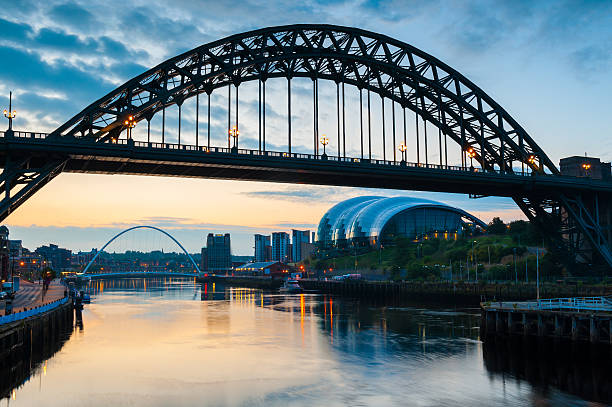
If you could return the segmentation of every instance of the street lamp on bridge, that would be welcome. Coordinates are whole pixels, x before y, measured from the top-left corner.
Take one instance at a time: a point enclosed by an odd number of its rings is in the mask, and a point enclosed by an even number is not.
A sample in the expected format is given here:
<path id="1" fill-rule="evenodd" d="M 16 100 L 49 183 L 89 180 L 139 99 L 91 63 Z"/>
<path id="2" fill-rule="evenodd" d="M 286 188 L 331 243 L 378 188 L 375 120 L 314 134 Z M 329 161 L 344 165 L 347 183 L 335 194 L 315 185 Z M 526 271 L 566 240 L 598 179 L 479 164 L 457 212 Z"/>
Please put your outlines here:
<path id="1" fill-rule="evenodd" d="M 534 154 L 530 154 L 532 155 L 529 155 L 527 160 L 530 165 L 531 165 L 533 170 L 538 170 L 537 159 L 537 158 Z"/>
<path id="2" fill-rule="evenodd" d="M 4 116 L 8 119 L 9 123 L 8 132 L 12 134 L 12 123 L 13 117 L 14 119 L 16 115 L 16 111 L 12 110 L 12 92 L 10 92 L 9 97 L 9 108 L 7 111 L 6 108 L 3 112 Z"/>
<path id="3" fill-rule="evenodd" d="M 473 159 L 476 155 L 476 152 L 474 148 L 473 147 L 469 147 L 467 150 L 468 157 L 470 158 L 470 170 L 473 171 L 474 171 L 473 163 Z"/>
<path id="4" fill-rule="evenodd" d="M 232 149 L 233 153 L 234 151 L 237 152 L 238 144 L 238 138 L 240 133 L 237 127 L 238 126 L 233 126 L 233 127 L 229 129 L 229 136 L 233 138 L 234 140 L 234 144 Z"/>
<path id="5" fill-rule="evenodd" d="M 126 125 L 127 132 L 127 136 L 128 140 L 132 138 L 132 130 L 136 125 L 136 121 L 133 115 L 129 115 L 127 119 L 124 122 L 125 127 Z"/>
<path id="6" fill-rule="evenodd" d="M 406 144 L 402 143 L 398 146 L 398 150 L 401 152 L 402 156 L 402 159 L 401 164 L 406 164 L 406 152 L 407 148 Z"/>
<path id="7" fill-rule="evenodd" d="M 589 163 L 583 163 L 582 166 L 583 170 L 584 168 L 585 176 L 588 177 L 589 175 L 589 171 L 591 167 L 591 164 Z"/>
<path id="8" fill-rule="evenodd" d="M 326 145 L 329 144 L 329 139 L 327 136 L 323 135 L 320 138 L 320 142 L 323 146 L 324 151 L 323 152 L 322 158 L 325 159 L 327 158 L 326 151 Z"/>

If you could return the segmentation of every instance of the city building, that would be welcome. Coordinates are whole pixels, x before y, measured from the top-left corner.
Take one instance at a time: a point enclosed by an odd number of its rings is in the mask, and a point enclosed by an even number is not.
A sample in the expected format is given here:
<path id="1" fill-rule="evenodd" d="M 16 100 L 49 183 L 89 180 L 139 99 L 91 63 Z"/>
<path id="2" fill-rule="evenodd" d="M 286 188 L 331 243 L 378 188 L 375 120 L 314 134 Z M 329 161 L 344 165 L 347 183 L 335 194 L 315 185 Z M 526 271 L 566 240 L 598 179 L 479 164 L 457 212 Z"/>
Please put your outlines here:
<path id="1" fill-rule="evenodd" d="M 9 240 L 9 253 L 11 257 L 11 258 L 16 259 L 20 258 L 22 256 L 23 248 L 22 244 L 22 240 Z"/>
<path id="2" fill-rule="evenodd" d="M 269 276 L 273 278 L 282 277 L 288 275 L 293 270 L 286 265 L 280 262 L 272 261 L 267 262 L 258 262 L 248 263 L 240 266 L 236 268 L 234 272 L 239 275 L 260 276 Z"/>
<path id="3" fill-rule="evenodd" d="M 207 237 L 206 256 L 206 265 L 205 270 L 211 273 L 226 272 L 230 270 L 232 265 L 230 235 L 229 233 L 223 234 L 215 234 L 209 233 Z"/>
<path id="4" fill-rule="evenodd" d="M 364 196 L 354 198 L 341 202 L 329 209 L 320 221 L 317 232 L 317 244 L 322 247 L 345 247 L 349 245 L 365 246 L 370 245 L 378 245 L 393 241 L 396 237 L 400 237 L 418 240 L 425 238 L 436 238 L 453 239 L 462 234 L 467 226 L 485 229 L 486 224 L 472 215 L 460 209 L 438 202 L 424 199 L 407 197 L 394 197 Z"/>
<path id="5" fill-rule="evenodd" d="M 9 229 L 5 226 L 0 226 L 0 276 L 2 281 L 6 281 L 10 278 L 9 244 Z"/>
<path id="6" fill-rule="evenodd" d="M 46 264 L 53 269 L 57 271 L 63 271 L 69 269 L 71 265 L 72 251 L 67 249 L 61 248 L 54 244 L 50 244 L 47 246 L 42 246 L 36 249 L 35 252 L 40 255 L 43 260 L 47 262 Z"/>
<path id="7" fill-rule="evenodd" d="M 315 250 L 317 248 L 316 247 L 315 243 L 302 242 L 301 245 L 301 261 L 302 261 L 311 256 Z"/>
<path id="8" fill-rule="evenodd" d="M 310 244 L 310 230 L 300 230 L 292 229 L 292 262 L 300 262 L 309 255 L 302 253 L 303 243 Z"/>
<path id="9" fill-rule="evenodd" d="M 254 237 L 255 240 L 254 245 L 254 251 L 255 249 L 254 256 L 255 262 L 263 262 L 270 261 L 271 257 L 268 255 L 272 252 L 268 248 L 271 246 L 270 241 L 270 236 L 268 235 L 255 234 Z"/>
<path id="10" fill-rule="evenodd" d="M 202 272 L 206 272 L 208 271 L 208 267 L 207 248 L 205 247 L 204 246 L 201 250 L 201 263 L 200 268 Z"/>
<path id="11" fill-rule="evenodd" d="M 289 234 L 285 232 L 273 232 L 272 235 L 272 260 L 287 263 L 291 261 L 290 238 Z"/>
<path id="12" fill-rule="evenodd" d="M 91 251 L 87 252 L 80 251 L 72 257 L 72 263 L 76 266 L 82 266 L 86 265 L 94 258 L 97 253 L 97 249 L 93 248 L 92 247 Z"/>
<path id="13" fill-rule="evenodd" d="M 33 253 L 26 249 L 24 249 L 22 255 L 19 259 L 13 259 L 13 273 L 19 275 L 23 278 L 34 280 L 40 279 L 44 268 L 46 267 L 46 262 L 39 253 Z"/>

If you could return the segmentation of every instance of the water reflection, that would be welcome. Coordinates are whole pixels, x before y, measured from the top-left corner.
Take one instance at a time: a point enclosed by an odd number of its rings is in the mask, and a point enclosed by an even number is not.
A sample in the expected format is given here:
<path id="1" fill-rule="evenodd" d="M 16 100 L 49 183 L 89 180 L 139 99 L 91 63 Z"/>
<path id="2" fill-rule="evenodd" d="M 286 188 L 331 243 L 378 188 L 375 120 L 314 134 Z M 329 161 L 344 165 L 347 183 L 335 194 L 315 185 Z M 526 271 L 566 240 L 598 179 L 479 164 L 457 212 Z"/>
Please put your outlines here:
<path id="1" fill-rule="evenodd" d="M 493 338 L 485 343 L 483 349 L 485 365 L 490 374 L 520 383 L 524 381 L 535 387 L 541 395 L 546 396 L 556 389 L 562 390 L 588 400 L 612 403 L 612 360 L 610 348 L 605 346 L 553 341 L 540 341 L 532 338 L 528 340 L 521 338 Z"/>
<path id="2" fill-rule="evenodd" d="M 37 376 L 41 385 L 42 379 L 47 373 L 47 360 L 55 355 L 69 339 L 74 329 L 72 313 L 68 313 L 65 318 L 57 318 L 55 328 L 46 333 L 43 341 L 38 335 L 29 332 L 23 337 L 18 337 L 13 346 L 0 354 L 0 398 L 15 400 L 18 389 Z"/>
<path id="3" fill-rule="evenodd" d="M 386 306 L 311 294 L 291 295 L 212 284 L 198 285 L 191 279 L 161 278 L 157 279 L 125 279 L 92 281 L 88 288 L 93 300 L 81 314 L 87 329 L 77 329 L 61 352 L 48 359 L 49 369 L 41 371 L 47 385 L 36 388 L 33 379 L 17 390 L 10 405 L 136 405 L 260 405 L 264 406 L 311 405 L 341 406 L 350 405 L 501 406 L 546 404 L 555 405 L 579 405 L 580 400 L 558 389 L 573 390 L 549 380 L 549 390 L 544 392 L 538 383 L 506 369 L 521 356 L 513 356 L 505 363 L 490 362 L 498 351 L 485 348 L 479 340 L 479 310 L 446 307 Z M 587 393 L 573 393 L 592 400 Z"/>

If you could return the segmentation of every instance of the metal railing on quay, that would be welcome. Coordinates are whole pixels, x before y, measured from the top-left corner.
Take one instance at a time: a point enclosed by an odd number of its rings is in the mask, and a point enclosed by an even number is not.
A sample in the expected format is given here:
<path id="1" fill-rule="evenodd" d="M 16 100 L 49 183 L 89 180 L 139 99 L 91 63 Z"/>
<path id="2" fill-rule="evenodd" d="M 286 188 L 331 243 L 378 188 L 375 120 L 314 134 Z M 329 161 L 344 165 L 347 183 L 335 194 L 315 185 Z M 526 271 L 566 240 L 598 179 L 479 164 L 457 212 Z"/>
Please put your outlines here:
<path id="1" fill-rule="evenodd" d="M 9 315 L 0 316 L 0 325 L 1 325 L 21 320 L 37 315 L 42 314 L 68 302 L 71 299 L 68 297 L 64 297 L 53 302 L 34 308 L 30 309 L 26 311 L 17 312 Z"/>
<path id="2" fill-rule="evenodd" d="M 573 297 L 568 298 L 563 298 L 543 299 L 534 301 L 518 302 L 494 302 L 490 303 L 490 308 L 524 310 L 569 310 L 578 312 L 585 311 L 612 312 L 612 297 Z"/>

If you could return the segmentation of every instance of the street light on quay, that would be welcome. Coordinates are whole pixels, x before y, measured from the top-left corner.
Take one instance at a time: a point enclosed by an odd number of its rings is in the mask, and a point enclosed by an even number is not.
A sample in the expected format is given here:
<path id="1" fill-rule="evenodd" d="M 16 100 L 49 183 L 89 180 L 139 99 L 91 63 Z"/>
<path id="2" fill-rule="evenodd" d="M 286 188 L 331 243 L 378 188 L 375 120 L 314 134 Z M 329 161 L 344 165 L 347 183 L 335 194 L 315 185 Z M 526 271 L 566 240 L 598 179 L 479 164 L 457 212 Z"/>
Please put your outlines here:
<path id="1" fill-rule="evenodd" d="M 402 156 L 402 160 L 401 163 L 404 164 L 406 163 L 406 154 L 407 146 L 403 143 L 402 143 L 398 146 L 398 150 L 401 152 Z"/>
<path id="2" fill-rule="evenodd" d="M 126 125 L 127 132 L 127 136 L 128 140 L 132 138 L 132 130 L 136 125 L 136 121 L 133 115 L 129 115 L 127 119 L 124 122 L 125 127 Z"/>
<path id="3" fill-rule="evenodd" d="M 16 111 L 12 109 L 12 90 L 9 94 L 9 108 L 7 111 L 6 108 L 3 112 L 4 116 L 7 118 L 9 123 L 8 132 L 12 132 L 12 121 L 16 116 Z"/>
<path id="4" fill-rule="evenodd" d="M 475 262 L 474 251 L 474 244 L 475 244 L 479 243 L 475 240 L 471 242 L 472 250 L 472 263 L 475 269 L 475 281 L 478 282 L 478 268 L 477 259 Z"/>
<path id="5" fill-rule="evenodd" d="M 326 151 L 326 145 L 329 144 L 329 139 L 327 136 L 323 135 L 320 138 L 320 142 L 323 146 L 323 153 L 322 158 L 326 159 L 327 158 Z"/>

